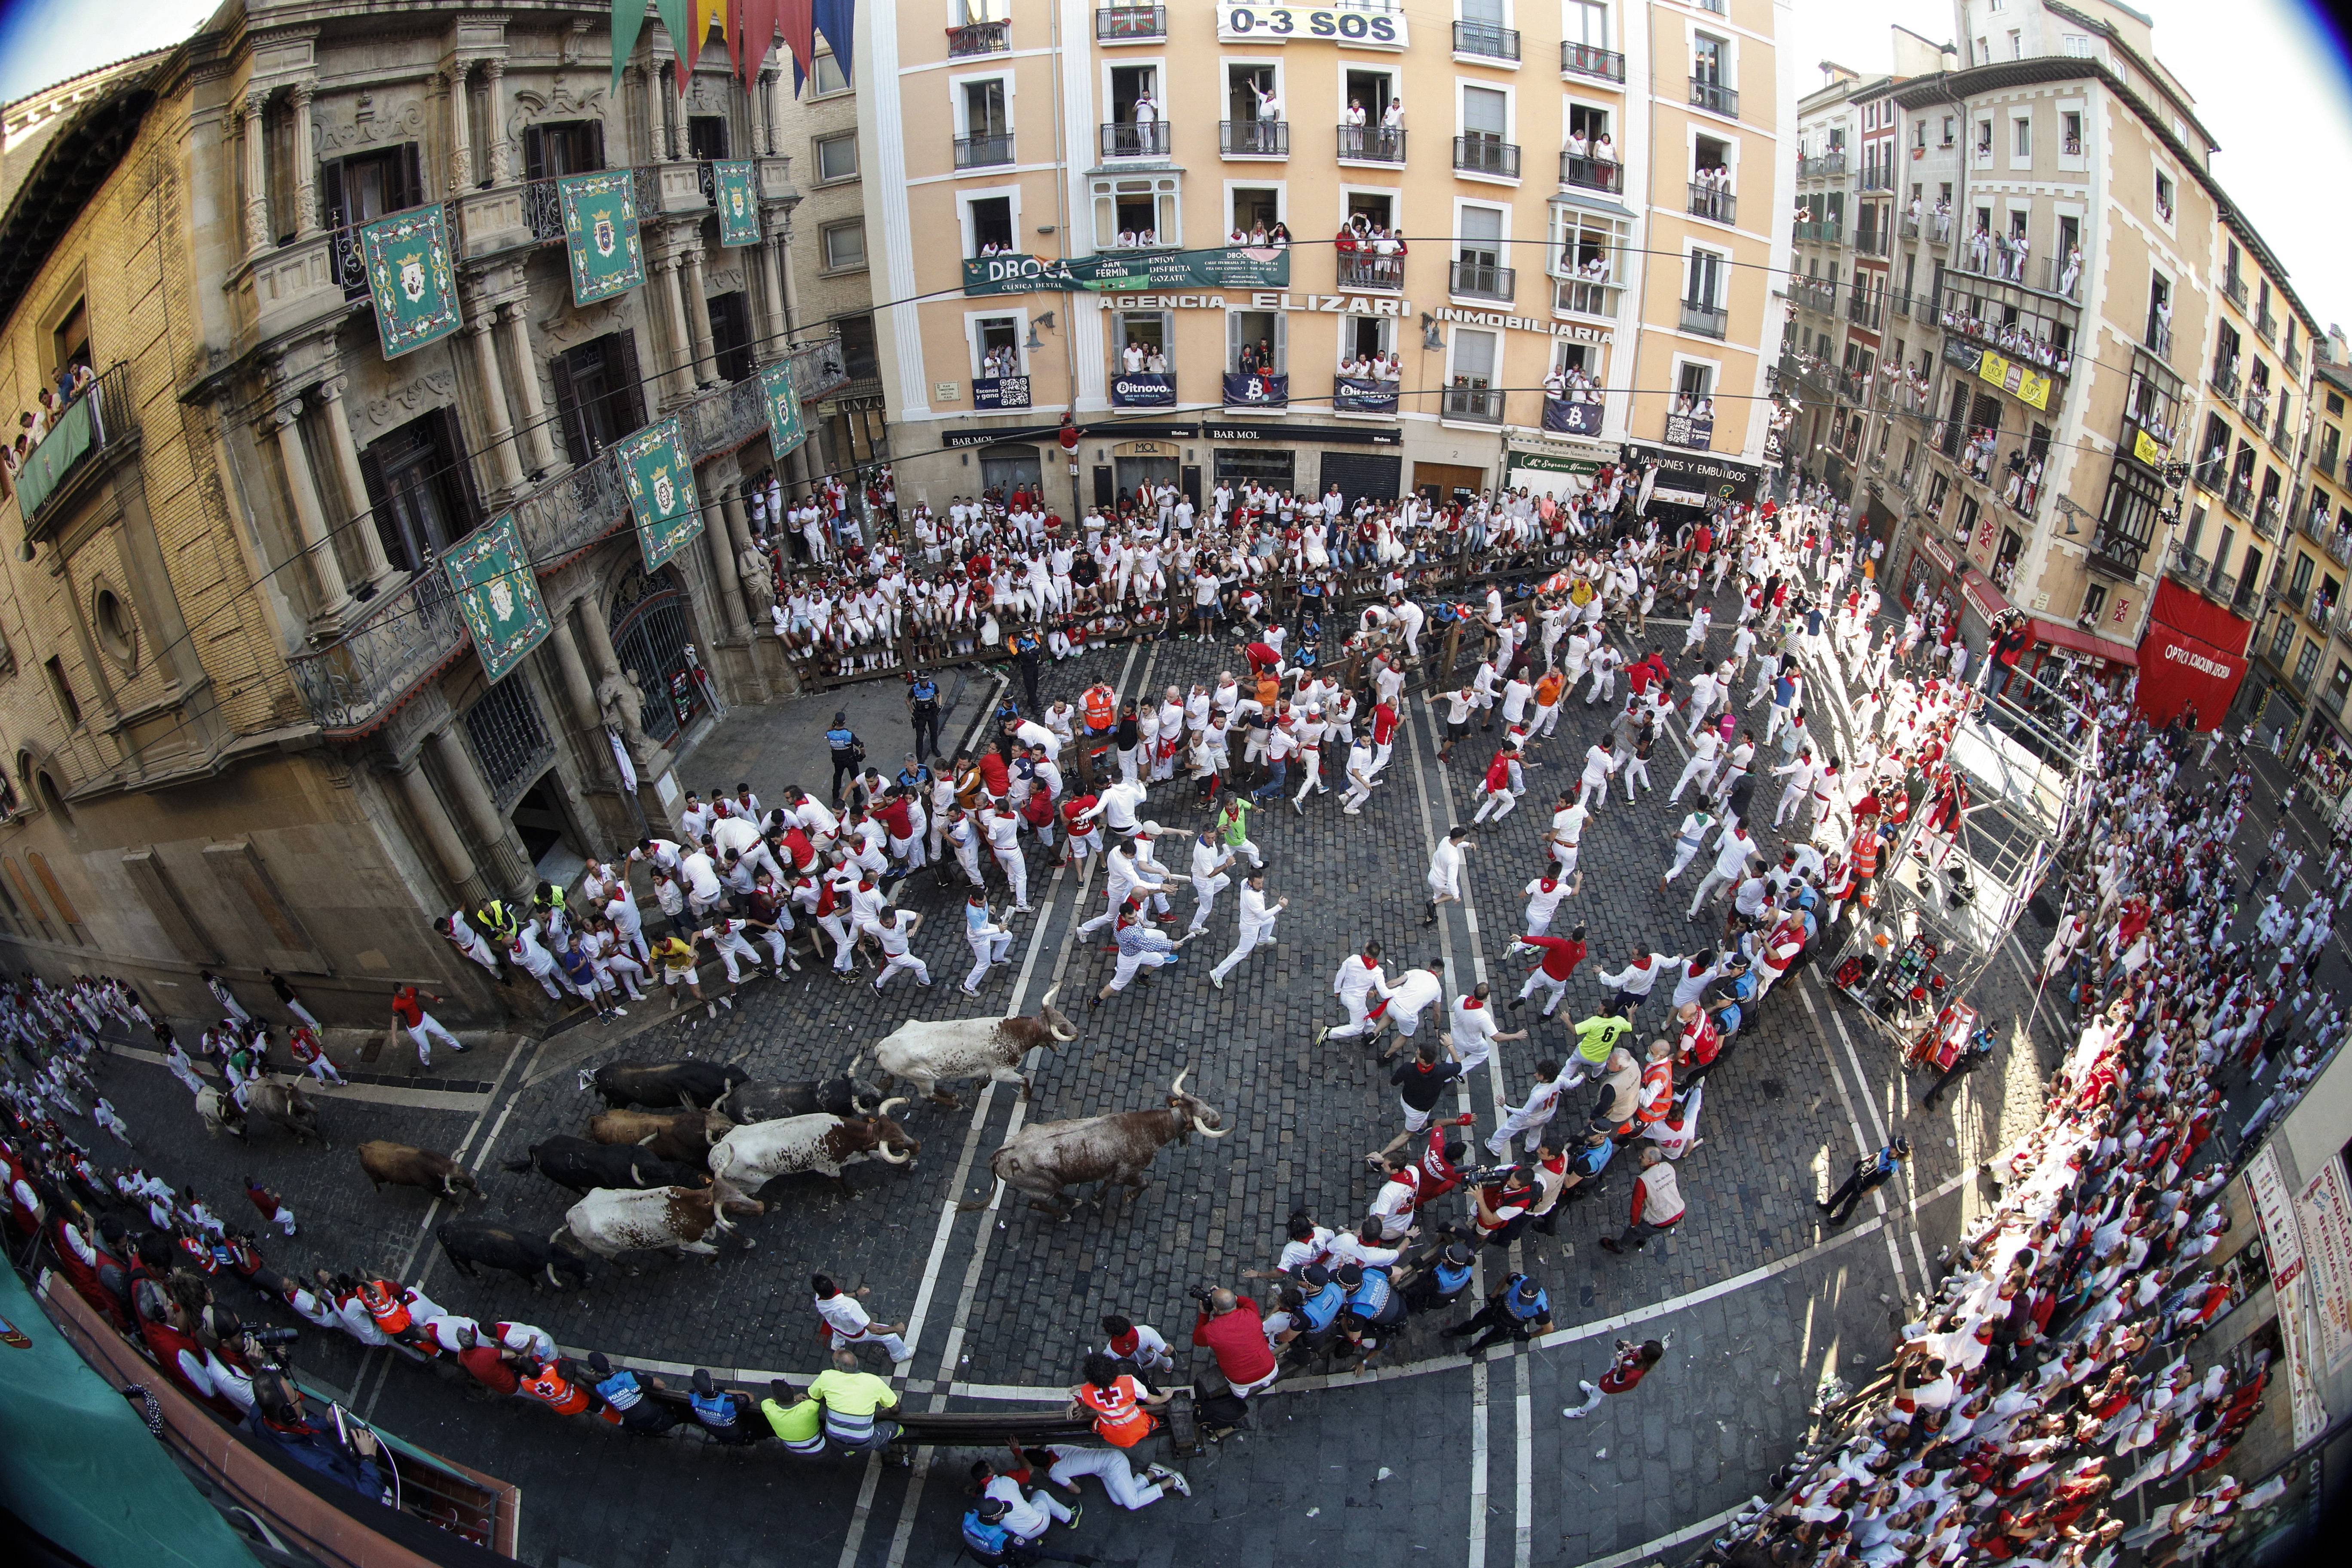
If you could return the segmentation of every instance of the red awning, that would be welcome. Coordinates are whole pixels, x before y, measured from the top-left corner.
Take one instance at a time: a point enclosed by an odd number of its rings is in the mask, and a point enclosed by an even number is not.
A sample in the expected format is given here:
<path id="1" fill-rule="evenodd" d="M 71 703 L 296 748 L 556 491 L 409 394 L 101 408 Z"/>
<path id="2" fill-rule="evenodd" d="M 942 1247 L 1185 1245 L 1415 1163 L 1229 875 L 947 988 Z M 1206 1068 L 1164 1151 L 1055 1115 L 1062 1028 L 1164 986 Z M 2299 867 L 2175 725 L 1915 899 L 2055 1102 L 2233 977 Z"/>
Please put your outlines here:
<path id="1" fill-rule="evenodd" d="M 1961 569 L 1960 586 L 1964 596 L 1988 622 L 2000 613 L 2011 607 L 2010 603 L 1981 572 L 1970 566 Z"/>
<path id="2" fill-rule="evenodd" d="M 1939 570 L 1948 574 L 1954 570 L 1955 562 L 1950 552 L 1941 541 L 1932 536 L 1921 538 L 1918 549 Z"/>
<path id="3" fill-rule="evenodd" d="M 2033 618 L 2030 625 L 2037 643 L 2071 650 L 2126 667 L 2137 668 L 2137 651 L 2130 646 L 2095 637 L 2076 628 L 2044 619 Z"/>

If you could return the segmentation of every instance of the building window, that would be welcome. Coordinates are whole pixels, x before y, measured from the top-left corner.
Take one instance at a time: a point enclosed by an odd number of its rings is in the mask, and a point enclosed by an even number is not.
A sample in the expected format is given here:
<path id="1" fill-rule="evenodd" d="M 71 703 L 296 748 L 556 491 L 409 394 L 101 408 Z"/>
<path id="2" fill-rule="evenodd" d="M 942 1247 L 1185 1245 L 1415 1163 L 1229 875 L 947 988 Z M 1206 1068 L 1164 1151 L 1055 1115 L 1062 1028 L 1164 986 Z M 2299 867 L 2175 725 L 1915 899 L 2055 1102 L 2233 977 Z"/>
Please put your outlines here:
<path id="1" fill-rule="evenodd" d="M 879 369 L 875 324 L 870 313 L 836 318 L 833 322 L 839 335 L 843 349 L 845 372 L 854 383 L 879 380 Z"/>
<path id="2" fill-rule="evenodd" d="M 82 721 L 81 710 L 66 674 L 60 656 L 52 656 L 44 662 L 44 668 L 53 697 L 65 719 L 68 729 L 79 728 Z"/>
<path id="3" fill-rule="evenodd" d="M 813 143 L 814 161 L 818 184 L 856 178 L 859 172 L 856 133 L 853 132 L 838 135 L 818 138 Z"/>
<path id="4" fill-rule="evenodd" d="M 2032 122 L 2029 117 L 2019 116 L 2012 121 L 2013 145 L 2012 157 L 2022 160 L 2030 160 L 2032 156 Z"/>
<path id="5" fill-rule="evenodd" d="M 1458 329 L 1453 335 L 1452 371 L 1450 381 L 1453 386 L 1482 389 L 1490 386 L 1496 373 L 1497 334 L 1489 331 Z"/>
<path id="6" fill-rule="evenodd" d="M 814 68 L 814 96 L 821 97 L 848 91 L 851 85 L 834 54 L 828 51 L 815 56 Z"/>
<path id="7" fill-rule="evenodd" d="M 2154 538 L 2162 495 L 2160 480 L 2119 459 L 2113 469 L 2091 548 L 2094 553 L 2135 565 Z"/>
<path id="8" fill-rule="evenodd" d="M 1608 6 L 1591 0 L 1568 0 L 1566 17 L 1568 41 L 1596 48 L 1606 49 L 1609 46 Z"/>
<path id="9" fill-rule="evenodd" d="M 588 462 L 613 444 L 641 426 L 646 421 L 633 331 L 625 330 L 583 343 L 550 361 L 559 416 L 570 460 L 576 465 Z"/>
<path id="10" fill-rule="evenodd" d="M 688 120 L 688 149 L 689 160 L 705 162 L 726 160 L 729 155 L 729 125 L 725 117 L 718 115 L 692 115 Z"/>
<path id="11" fill-rule="evenodd" d="M 2175 219 L 2175 184 L 2170 176 L 2159 171 L 2155 177 L 2155 201 L 2161 220 L 2169 226 Z"/>
<path id="12" fill-rule="evenodd" d="M 550 121 L 527 127 L 524 132 L 526 178 L 539 179 L 604 169 L 603 125 L 600 121 Z"/>
<path id="13" fill-rule="evenodd" d="M 1023 353 L 1022 317 L 1017 314 L 980 319 L 974 323 L 972 337 L 976 378 L 994 378 L 1024 374 Z"/>
<path id="14" fill-rule="evenodd" d="M 822 266 L 826 272 L 834 272 L 863 269 L 866 265 L 866 240 L 862 218 L 825 226 L 820 229 Z"/>
<path id="15" fill-rule="evenodd" d="M 2068 34 L 2062 37 L 2063 51 L 2069 58 L 2092 58 L 2095 52 L 2092 39 L 2088 36 Z"/>
<path id="16" fill-rule="evenodd" d="M 2083 112 L 2071 110 L 2062 113 L 2062 153 L 2068 156 L 2080 156 L 2084 152 Z"/>
<path id="17" fill-rule="evenodd" d="M 2321 651 L 2315 642 L 2305 639 L 2294 673 L 2294 682 L 2298 689 L 2308 688 L 2315 673 Z"/>
<path id="18" fill-rule="evenodd" d="M 1172 175 L 1093 180 L 1091 186 L 1095 211 L 1096 249 L 1173 247 L 1181 245 L 1180 179 Z"/>
<path id="19" fill-rule="evenodd" d="M 329 227 L 353 226 L 420 204 L 424 199 L 418 152 L 414 142 L 381 151 L 327 162 L 320 166 L 320 199 Z"/>
<path id="20" fill-rule="evenodd" d="M 2104 611 L 2108 592 L 2104 584 L 2092 584 L 2086 585 L 2078 621 L 2084 626 L 2094 626 L 2097 625 Z"/>
<path id="21" fill-rule="evenodd" d="M 756 371 L 748 294 L 739 289 L 708 299 L 714 357 L 720 380 L 731 384 L 748 379 Z"/>
<path id="22" fill-rule="evenodd" d="M 361 455 L 361 469 L 375 526 L 387 560 L 408 573 L 424 570 L 453 542 L 467 535 L 480 521 L 463 442 L 453 408 L 444 405 L 371 442 Z"/>
<path id="23" fill-rule="evenodd" d="M 976 258 L 987 255 L 1014 253 L 1015 247 L 1011 197 L 998 196 L 971 200 L 967 206 L 969 230 L 970 258 Z"/>

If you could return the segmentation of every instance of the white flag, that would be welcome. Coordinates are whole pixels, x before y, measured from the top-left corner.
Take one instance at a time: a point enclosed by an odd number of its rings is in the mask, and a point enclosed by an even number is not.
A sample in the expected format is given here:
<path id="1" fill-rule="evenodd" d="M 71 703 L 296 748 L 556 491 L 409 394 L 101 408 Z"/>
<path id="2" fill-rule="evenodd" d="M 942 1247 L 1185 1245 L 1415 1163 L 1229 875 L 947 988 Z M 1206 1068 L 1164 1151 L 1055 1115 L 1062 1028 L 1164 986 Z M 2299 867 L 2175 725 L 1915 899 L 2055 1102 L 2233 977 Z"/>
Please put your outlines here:
<path id="1" fill-rule="evenodd" d="M 639 781 L 633 761 L 620 733 L 608 726 L 607 733 L 621 781 L 626 790 L 634 792 L 638 788 Z"/>

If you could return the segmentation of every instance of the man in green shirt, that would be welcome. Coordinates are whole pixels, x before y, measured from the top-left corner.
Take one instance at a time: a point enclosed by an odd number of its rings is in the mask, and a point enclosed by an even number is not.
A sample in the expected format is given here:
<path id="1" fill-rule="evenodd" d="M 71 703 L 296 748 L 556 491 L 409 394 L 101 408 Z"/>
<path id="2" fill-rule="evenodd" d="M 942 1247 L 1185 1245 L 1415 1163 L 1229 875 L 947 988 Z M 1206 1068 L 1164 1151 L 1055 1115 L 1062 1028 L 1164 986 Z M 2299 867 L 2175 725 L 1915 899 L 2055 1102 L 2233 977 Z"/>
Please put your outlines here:
<path id="1" fill-rule="evenodd" d="M 1246 821 L 1248 815 L 1256 808 L 1245 796 L 1236 794 L 1228 796 L 1216 821 L 1214 831 L 1234 855 L 1245 855 L 1254 868 L 1263 868 L 1263 858 L 1258 847 L 1248 837 Z"/>
<path id="2" fill-rule="evenodd" d="M 845 1350 L 835 1352 L 833 1366 L 809 1384 L 808 1395 L 824 1403 L 824 1435 L 840 1448 L 847 1452 L 879 1451 L 897 1438 L 901 1429 L 898 1423 L 877 1420 L 877 1411 L 896 1408 L 899 1399 L 886 1379 L 861 1370 L 855 1353 Z"/>
<path id="3" fill-rule="evenodd" d="M 781 1378 L 772 1381 L 772 1396 L 760 1402 L 760 1409 L 778 1438 L 793 1453 L 812 1457 L 823 1455 L 826 1447 L 822 1423 L 825 1406 L 817 1398 L 795 1394 L 788 1383 Z"/>
<path id="4" fill-rule="evenodd" d="M 1602 1076 L 1610 1055 L 1632 1031 L 1632 1023 L 1619 1015 L 1620 1003 L 1605 1003 L 1599 1013 L 1575 1026 L 1576 1051 L 1562 1088 L 1572 1089 L 1579 1083 Z"/>

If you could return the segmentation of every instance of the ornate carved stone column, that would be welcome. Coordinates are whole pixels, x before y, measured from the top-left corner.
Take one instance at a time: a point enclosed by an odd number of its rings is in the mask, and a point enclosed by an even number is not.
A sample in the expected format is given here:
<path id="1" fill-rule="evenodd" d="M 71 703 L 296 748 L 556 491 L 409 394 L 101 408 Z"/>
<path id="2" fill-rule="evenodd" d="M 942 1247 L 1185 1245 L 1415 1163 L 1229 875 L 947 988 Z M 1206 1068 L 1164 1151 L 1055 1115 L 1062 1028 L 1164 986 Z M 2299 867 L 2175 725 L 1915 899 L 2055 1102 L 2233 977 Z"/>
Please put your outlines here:
<path id="1" fill-rule="evenodd" d="M 719 379 L 709 319 L 703 252 L 698 234 L 684 251 L 685 271 L 684 289 L 692 348 L 693 379 L 698 384 L 713 384 Z"/>
<path id="2" fill-rule="evenodd" d="M 498 355 L 494 311 L 475 314 L 468 324 L 473 336 L 473 346 L 488 430 L 488 444 L 503 488 L 510 491 L 522 484 L 524 474 L 517 455 Z"/>
<path id="3" fill-rule="evenodd" d="M 705 500 L 705 507 L 717 506 L 719 515 L 713 517 L 706 510 L 704 537 L 711 561 L 719 603 L 718 606 L 731 639 L 740 641 L 748 636 L 749 625 L 744 608 L 730 529 L 726 519 L 724 498 L 732 494 L 735 486 L 730 482 L 720 490 L 719 498 Z"/>
<path id="4" fill-rule="evenodd" d="M 584 595 L 569 606 L 570 611 L 577 613 L 583 636 L 596 679 L 600 682 L 606 677 L 623 673 L 605 617 L 591 595 Z"/>
<path id="5" fill-rule="evenodd" d="M 394 573 L 384 551 L 378 521 L 372 515 L 357 447 L 344 405 L 342 378 L 336 377 L 321 384 L 318 391 L 322 405 L 320 417 L 327 426 L 339 479 L 350 506 L 351 532 L 355 536 L 368 582 L 381 582 Z"/>
<path id="6" fill-rule="evenodd" d="M 450 883 L 461 900 L 470 904 L 481 891 L 472 857 L 425 770 L 421 754 L 404 770 L 394 775 Z"/>
<path id="7" fill-rule="evenodd" d="M 431 738 L 444 773 L 458 795 L 458 804 L 477 841 L 494 853 L 512 849 L 508 841 L 510 826 L 499 813 L 488 788 L 467 748 L 449 726 L 435 731 Z"/>
<path id="8" fill-rule="evenodd" d="M 569 613 L 553 616 L 551 639 L 564 689 L 583 733 L 599 737 L 604 724 L 583 656 L 572 630 Z"/>
<path id="9" fill-rule="evenodd" d="M 789 330 L 789 310 L 782 273 L 783 240 L 778 236 L 763 236 L 757 247 L 763 285 L 763 300 L 766 317 L 763 331 L 766 351 L 761 357 L 771 361 L 784 355 Z"/>
<path id="10" fill-rule="evenodd" d="M 339 616 L 351 603 L 299 426 L 301 403 L 294 398 L 278 409 L 272 416 L 299 535 L 315 576 L 319 595 L 315 616 L 323 619 Z"/>
<path id="11" fill-rule="evenodd" d="M 265 118 L 268 91 L 258 88 L 248 88 L 244 100 L 244 144 L 246 237 L 249 251 L 258 252 L 268 247 L 268 175 Z"/>
<path id="12" fill-rule="evenodd" d="M 494 58 L 485 62 L 488 86 L 488 112 L 491 123 L 485 131 L 489 139 L 491 183 L 500 185 L 510 183 L 513 177 L 513 152 L 508 128 L 508 111 L 504 86 L 505 62 Z"/>
<path id="13" fill-rule="evenodd" d="M 474 185 L 469 120 L 468 91 L 469 62 L 457 61 L 442 76 L 448 96 L 450 130 L 448 190 L 454 193 L 470 188 Z"/>
<path id="14" fill-rule="evenodd" d="M 759 73 L 754 106 L 759 153 L 762 156 L 777 156 L 775 100 L 773 95 L 779 73 L 774 70 L 763 70 Z"/>
<path id="15" fill-rule="evenodd" d="M 543 472 L 556 465 L 557 458 L 552 427 L 540 384 L 538 364 L 531 344 L 526 306 L 519 300 L 501 307 L 500 318 L 507 326 L 518 369 L 519 384 L 526 428 L 527 464 L 534 472 Z"/>
<path id="16" fill-rule="evenodd" d="M 293 153 L 297 211 L 297 234 L 301 237 L 312 236 L 319 228 L 317 162 L 314 146 L 314 130 L 310 110 L 314 89 L 311 82 L 297 82 L 290 90 L 293 122 Z"/>
<path id="17" fill-rule="evenodd" d="M 671 320 L 670 326 L 677 352 L 672 363 L 672 395 L 682 397 L 691 394 L 699 374 L 692 353 L 694 341 L 689 326 L 684 297 L 684 259 L 674 254 L 661 262 Z"/>

